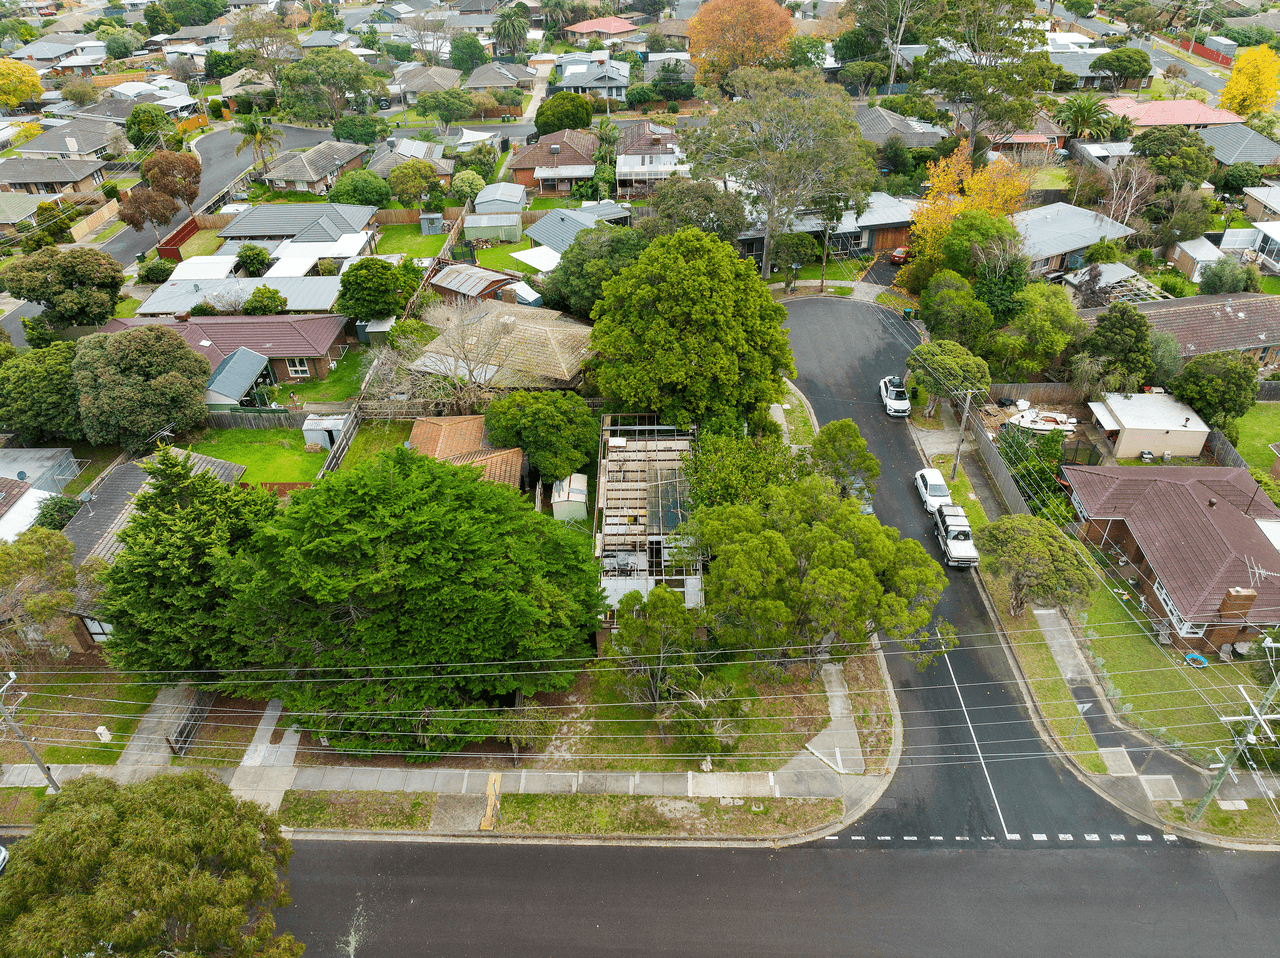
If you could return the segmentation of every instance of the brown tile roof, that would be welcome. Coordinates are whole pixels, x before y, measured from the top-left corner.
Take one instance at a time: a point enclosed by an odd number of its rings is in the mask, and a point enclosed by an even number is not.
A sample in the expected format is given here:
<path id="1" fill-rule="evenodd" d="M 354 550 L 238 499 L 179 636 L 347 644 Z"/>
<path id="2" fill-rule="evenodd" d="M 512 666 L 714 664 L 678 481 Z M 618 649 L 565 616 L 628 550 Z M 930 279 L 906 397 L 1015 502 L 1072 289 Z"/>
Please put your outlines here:
<path id="1" fill-rule="evenodd" d="M 4 515 L 31 488 L 31 484 L 27 481 L 4 477 L 0 477 L 0 516 Z"/>
<path id="2" fill-rule="evenodd" d="M 675 152 L 679 145 L 679 136 L 674 130 L 651 123 L 648 119 L 642 119 L 638 124 L 624 129 L 617 145 L 617 154 L 622 155 L 640 155 L 663 154 Z M 655 136 L 659 142 L 653 143 Z"/>
<path id="3" fill-rule="evenodd" d="M 585 130 L 563 130 L 542 137 L 538 143 L 527 146 L 518 152 L 508 163 L 508 169 L 533 169 L 539 167 L 586 165 L 594 163 L 593 156 L 598 144 L 595 134 Z M 554 145 L 560 146 L 559 154 L 553 154 L 549 148 Z"/>
<path id="4" fill-rule="evenodd" d="M 1167 332 L 1175 338 L 1184 357 L 1222 351 L 1250 350 L 1269 345 L 1280 344 L 1280 297 L 1261 293 L 1236 293 L 1194 296 L 1180 299 L 1133 303 L 1134 308 L 1146 316 L 1154 331 Z M 1103 308 L 1079 310 L 1080 317 L 1092 327 Z"/>
<path id="5" fill-rule="evenodd" d="M 214 367 L 239 347 L 247 347 L 269 358 L 322 357 L 342 335 L 346 320 L 339 313 L 309 316 L 234 316 L 202 317 L 185 322 L 165 321 L 144 317 L 111 320 L 101 328 L 105 334 L 148 325 L 162 325 L 172 329 L 184 338 L 192 349 L 205 355 Z"/>
<path id="6" fill-rule="evenodd" d="M 1244 468 L 1063 466 L 1064 474 L 1090 519 L 1123 519 L 1182 616 L 1192 622 L 1214 622 L 1226 591 L 1232 587 L 1255 588 L 1259 594 L 1247 619 L 1255 623 L 1280 623 L 1280 579 L 1265 577 L 1253 586 L 1246 562 L 1251 559 L 1267 571 L 1280 572 L 1280 553 L 1260 528 L 1257 520 L 1280 522 L 1280 512 Z"/>
<path id="7" fill-rule="evenodd" d="M 496 449 L 486 443 L 484 432 L 484 415 L 429 417 L 415 420 L 409 441 L 416 452 L 454 465 L 468 465 L 482 467 L 485 481 L 506 484 L 519 489 L 524 453 L 518 448 Z"/>
<path id="8" fill-rule="evenodd" d="M 411 446 L 420 454 L 440 459 L 445 459 L 463 452 L 479 449 L 483 446 L 484 432 L 484 415 L 460 416 L 421 418 L 415 420 L 410 437 Z"/>

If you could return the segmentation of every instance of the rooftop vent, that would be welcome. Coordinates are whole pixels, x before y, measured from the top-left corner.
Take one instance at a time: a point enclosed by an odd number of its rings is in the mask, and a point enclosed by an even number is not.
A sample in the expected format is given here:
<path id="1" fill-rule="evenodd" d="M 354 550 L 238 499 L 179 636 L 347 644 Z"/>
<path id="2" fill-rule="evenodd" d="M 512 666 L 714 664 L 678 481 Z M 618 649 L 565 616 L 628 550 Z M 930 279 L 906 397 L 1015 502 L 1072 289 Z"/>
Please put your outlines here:
<path id="1" fill-rule="evenodd" d="M 550 153 L 553 155 L 558 155 L 560 151 L 560 147 L 557 143 L 550 146 Z"/>

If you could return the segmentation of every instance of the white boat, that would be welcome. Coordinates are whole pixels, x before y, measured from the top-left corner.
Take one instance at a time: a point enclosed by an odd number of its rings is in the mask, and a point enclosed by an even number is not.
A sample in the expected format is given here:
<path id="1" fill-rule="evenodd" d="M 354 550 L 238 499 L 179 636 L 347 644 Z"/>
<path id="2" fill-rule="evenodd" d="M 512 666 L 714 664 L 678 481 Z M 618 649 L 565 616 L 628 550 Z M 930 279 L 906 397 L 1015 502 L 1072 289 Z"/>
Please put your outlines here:
<path id="1" fill-rule="evenodd" d="M 1015 425 L 1041 435 L 1047 434 L 1055 430 L 1060 430 L 1068 436 L 1073 434 L 1077 422 L 1076 418 L 1060 413 L 1028 409 L 1009 418 L 1008 422 Z"/>

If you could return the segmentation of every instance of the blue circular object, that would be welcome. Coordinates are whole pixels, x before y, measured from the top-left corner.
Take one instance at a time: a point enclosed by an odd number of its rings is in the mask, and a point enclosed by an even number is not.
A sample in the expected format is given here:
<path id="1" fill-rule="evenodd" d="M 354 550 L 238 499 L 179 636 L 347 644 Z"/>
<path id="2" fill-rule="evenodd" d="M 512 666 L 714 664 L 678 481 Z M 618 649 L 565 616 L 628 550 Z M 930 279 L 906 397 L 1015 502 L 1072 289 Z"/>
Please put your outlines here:
<path id="1" fill-rule="evenodd" d="M 1202 656 L 1196 653 L 1186 653 L 1185 658 L 1186 664 L 1198 669 L 1206 668 L 1208 664 L 1207 660 Z"/>

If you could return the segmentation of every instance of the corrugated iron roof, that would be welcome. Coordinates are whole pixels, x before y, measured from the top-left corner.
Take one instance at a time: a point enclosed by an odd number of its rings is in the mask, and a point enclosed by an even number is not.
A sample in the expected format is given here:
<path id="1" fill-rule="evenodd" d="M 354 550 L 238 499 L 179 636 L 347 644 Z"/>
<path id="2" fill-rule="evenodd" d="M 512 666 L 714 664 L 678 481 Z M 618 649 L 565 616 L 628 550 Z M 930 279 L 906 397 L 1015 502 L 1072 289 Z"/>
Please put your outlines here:
<path id="1" fill-rule="evenodd" d="M 238 239 L 275 236 L 293 237 L 325 216 L 344 232 L 356 232 L 366 229 L 377 211 L 377 207 L 330 203 L 298 203 L 294 204 L 262 204 L 241 212 L 230 224 L 219 232 L 220 237 Z"/>
<path id="2" fill-rule="evenodd" d="M 208 300 L 216 305 L 221 301 L 236 301 L 243 303 L 259 286 L 269 286 L 285 296 L 291 311 L 319 313 L 331 310 L 340 290 L 340 277 L 261 278 L 236 278 L 195 281 L 168 281 L 160 286 L 138 310 L 139 315 L 148 316 L 175 315 L 188 312 L 198 303 Z"/>
<path id="3" fill-rule="evenodd" d="M 206 391 L 237 400 L 244 396 L 256 380 L 268 363 L 268 358 L 247 347 L 239 347 L 224 358 L 215 368 L 206 384 Z"/>

